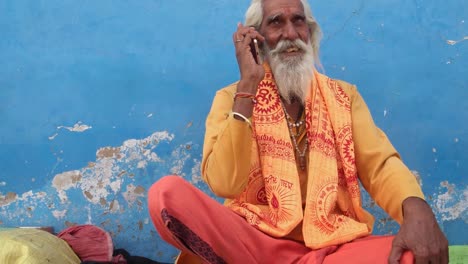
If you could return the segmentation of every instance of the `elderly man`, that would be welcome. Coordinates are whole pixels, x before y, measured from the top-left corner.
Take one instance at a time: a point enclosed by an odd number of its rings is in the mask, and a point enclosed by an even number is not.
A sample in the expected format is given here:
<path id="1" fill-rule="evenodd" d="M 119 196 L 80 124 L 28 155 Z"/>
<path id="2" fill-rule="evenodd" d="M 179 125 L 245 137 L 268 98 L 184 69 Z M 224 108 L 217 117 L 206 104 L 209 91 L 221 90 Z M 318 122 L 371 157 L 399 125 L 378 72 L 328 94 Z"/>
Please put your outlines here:
<path id="1" fill-rule="evenodd" d="M 226 199 L 224 207 L 177 176 L 165 177 L 153 185 L 149 193 L 149 208 L 152 219 L 162 238 L 181 250 L 180 263 L 306 263 L 409 263 L 448 263 L 448 244 L 414 177 L 403 163 L 383 132 L 376 127 L 367 107 L 355 87 L 345 82 L 332 79 L 317 72 L 314 65 L 320 65 L 318 55 L 320 31 L 306 0 L 253 0 L 246 14 L 246 26 L 239 24 L 233 37 L 241 78 L 238 82 L 218 91 L 207 119 L 202 166 L 203 178 L 215 194 Z M 402 225 L 396 236 L 371 236 L 374 218 L 362 208 L 359 180 L 373 198 L 390 216 Z M 252 44 L 254 38 L 260 42 L 262 63 L 257 64 Z"/>

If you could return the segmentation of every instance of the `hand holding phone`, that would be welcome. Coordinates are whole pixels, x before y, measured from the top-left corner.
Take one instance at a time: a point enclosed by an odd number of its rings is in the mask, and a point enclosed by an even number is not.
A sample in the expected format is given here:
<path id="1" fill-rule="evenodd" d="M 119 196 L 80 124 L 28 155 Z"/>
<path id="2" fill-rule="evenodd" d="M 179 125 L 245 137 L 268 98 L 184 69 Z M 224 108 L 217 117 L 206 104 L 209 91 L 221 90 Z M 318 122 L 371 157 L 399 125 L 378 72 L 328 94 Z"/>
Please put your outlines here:
<path id="1" fill-rule="evenodd" d="M 262 64 L 261 58 L 259 52 L 259 48 L 257 39 L 254 38 L 250 44 L 250 47 L 252 55 L 256 63 L 260 65 L 261 64 Z"/>
<path id="2" fill-rule="evenodd" d="M 240 23 L 238 23 L 237 31 L 233 33 L 232 39 L 234 44 L 236 56 L 240 72 L 240 81 L 241 85 L 238 86 L 238 91 L 241 92 L 255 93 L 258 85 L 263 80 L 265 73 L 262 63 L 263 65 L 260 47 L 265 40 L 263 36 L 252 27 L 244 26 Z"/>

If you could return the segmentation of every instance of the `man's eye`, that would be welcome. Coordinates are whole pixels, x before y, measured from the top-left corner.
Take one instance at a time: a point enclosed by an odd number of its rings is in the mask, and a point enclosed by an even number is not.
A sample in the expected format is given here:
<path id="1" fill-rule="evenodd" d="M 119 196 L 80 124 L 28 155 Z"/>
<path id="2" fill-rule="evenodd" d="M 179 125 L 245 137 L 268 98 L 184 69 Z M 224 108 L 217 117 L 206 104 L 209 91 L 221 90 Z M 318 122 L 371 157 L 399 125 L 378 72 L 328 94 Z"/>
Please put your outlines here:
<path id="1" fill-rule="evenodd" d="M 305 22 L 305 18 L 303 17 L 299 17 L 295 18 L 294 22 L 297 23 L 304 23 Z"/>
<path id="2" fill-rule="evenodd" d="M 270 20 L 269 23 L 271 25 L 279 25 L 280 23 L 280 19 L 276 18 L 274 18 Z"/>

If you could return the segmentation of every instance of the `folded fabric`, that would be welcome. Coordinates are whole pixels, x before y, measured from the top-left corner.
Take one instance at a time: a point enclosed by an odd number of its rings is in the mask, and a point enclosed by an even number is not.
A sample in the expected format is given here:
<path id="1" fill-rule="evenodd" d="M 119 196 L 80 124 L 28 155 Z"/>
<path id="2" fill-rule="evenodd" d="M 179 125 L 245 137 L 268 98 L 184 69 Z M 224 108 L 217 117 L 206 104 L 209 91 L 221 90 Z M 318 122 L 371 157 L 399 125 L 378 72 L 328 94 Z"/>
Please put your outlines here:
<path id="1" fill-rule="evenodd" d="M 66 241 L 82 261 L 107 262 L 111 262 L 113 257 L 113 243 L 109 233 L 99 227 L 92 225 L 77 225 L 65 229 L 57 235 L 57 236 Z"/>
<path id="2" fill-rule="evenodd" d="M 46 259 L 48 263 L 75 264 L 79 264 L 80 260 L 67 243 L 61 239 L 45 231 L 33 229 L 10 228 L 12 229 L 0 229 L 0 263 L 17 264 L 41 264 L 45 262 Z"/>

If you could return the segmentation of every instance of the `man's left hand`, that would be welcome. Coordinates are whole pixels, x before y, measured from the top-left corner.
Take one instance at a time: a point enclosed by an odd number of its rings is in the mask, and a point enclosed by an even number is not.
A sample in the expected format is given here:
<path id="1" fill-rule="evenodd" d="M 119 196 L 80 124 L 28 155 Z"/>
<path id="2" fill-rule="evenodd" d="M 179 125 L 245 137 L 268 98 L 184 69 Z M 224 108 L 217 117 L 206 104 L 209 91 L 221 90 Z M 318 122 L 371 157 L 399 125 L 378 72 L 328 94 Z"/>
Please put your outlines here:
<path id="1" fill-rule="evenodd" d="M 445 236 L 441 230 L 429 205 L 422 199 L 414 197 L 409 197 L 403 203 L 404 220 L 398 233 L 393 240 L 392 249 L 388 260 L 389 264 L 397 264 L 404 251 L 409 250 L 414 254 L 416 264 L 429 264 L 448 263 L 449 259 L 448 248 L 448 242 Z"/>

